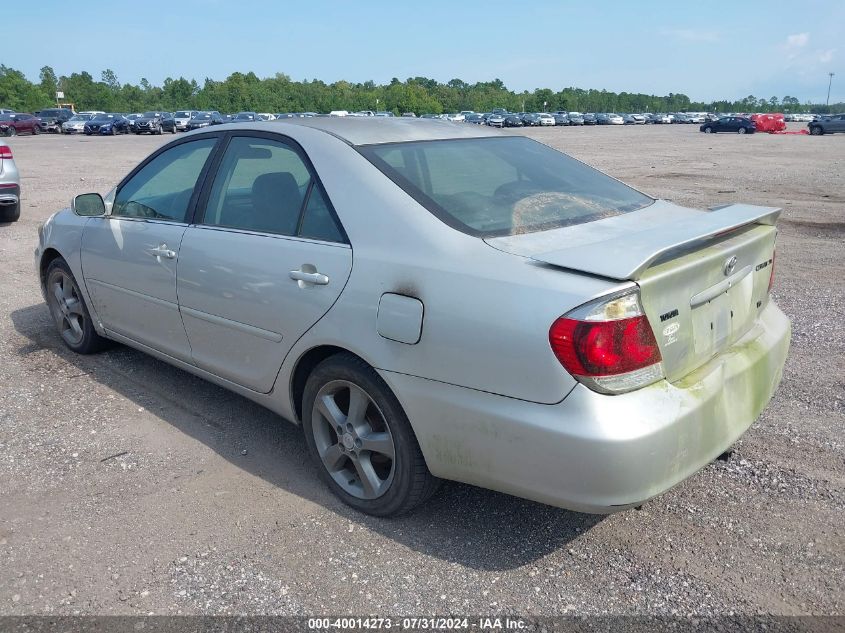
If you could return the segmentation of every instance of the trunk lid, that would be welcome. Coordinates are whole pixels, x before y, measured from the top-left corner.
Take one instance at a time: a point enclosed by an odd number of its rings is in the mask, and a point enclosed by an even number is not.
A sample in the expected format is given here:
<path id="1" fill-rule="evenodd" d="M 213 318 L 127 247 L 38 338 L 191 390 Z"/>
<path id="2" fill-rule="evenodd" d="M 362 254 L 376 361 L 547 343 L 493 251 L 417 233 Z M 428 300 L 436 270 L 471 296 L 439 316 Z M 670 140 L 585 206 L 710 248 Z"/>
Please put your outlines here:
<path id="1" fill-rule="evenodd" d="M 665 201 L 658 202 L 638 211 L 589 223 L 543 232 L 486 239 L 490 246 L 561 268 L 616 280 L 629 280 L 638 283 L 643 306 L 660 348 L 665 375 L 669 381 L 678 380 L 726 349 L 754 327 L 766 303 L 776 235 L 775 223 L 780 209 L 742 205 L 730 205 L 707 211 L 682 208 Z"/>

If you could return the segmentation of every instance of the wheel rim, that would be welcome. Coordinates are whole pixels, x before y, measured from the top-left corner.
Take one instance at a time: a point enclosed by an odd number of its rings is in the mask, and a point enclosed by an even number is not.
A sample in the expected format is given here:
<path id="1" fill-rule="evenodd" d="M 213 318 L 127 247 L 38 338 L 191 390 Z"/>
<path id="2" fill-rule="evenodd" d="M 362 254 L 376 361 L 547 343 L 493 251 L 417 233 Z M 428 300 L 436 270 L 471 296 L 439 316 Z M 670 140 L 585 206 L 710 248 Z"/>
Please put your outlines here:
<path id="1" fill-rule="evenodd" d="M 380 409 L 364 389 L 348 381 L 336 380 L 328 383 L 319 390 L 313 406 L 311 421 L 312 434 L 323 466 L 335 482 L 347 493 L 357 498 L 368 500 L 375 499 L 386 493 L 393 480 L 395 468 L 395 448 L 391 432 Z"/>
<path id="2" fill-rule="evenodd" d="M 739 128 L 738 133 L 741 134 L 745 134 L 746 132 L 745 128 Z"/>
<path id="3" fill-rule="evenodd" d="M 81 298 L 75 285 L 70 277 L 62 271 L 51 277 L 50 290 L 51 306 L 54 318 L 63 339 L 70 345 L 77 345 L 82 341 L 84 334 L 85 315 Z"/>

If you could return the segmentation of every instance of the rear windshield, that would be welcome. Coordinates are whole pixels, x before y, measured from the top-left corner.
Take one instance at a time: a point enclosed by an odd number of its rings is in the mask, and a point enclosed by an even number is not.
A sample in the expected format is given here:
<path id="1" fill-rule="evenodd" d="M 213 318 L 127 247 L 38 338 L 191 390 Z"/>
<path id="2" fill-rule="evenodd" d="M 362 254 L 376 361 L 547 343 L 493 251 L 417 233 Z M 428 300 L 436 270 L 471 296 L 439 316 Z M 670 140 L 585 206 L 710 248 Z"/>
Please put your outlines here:
<path id="1" fill-rule="evenodd" d="M 396 143 L 358 147 L 361 153 L 394 182 L 445 223 L 468 234 L 485 237 L 526 233 L 588 222 L 633 211 L 652 204 L 653 199 L 566 155 L 528 138 L 504 137 Z"/>

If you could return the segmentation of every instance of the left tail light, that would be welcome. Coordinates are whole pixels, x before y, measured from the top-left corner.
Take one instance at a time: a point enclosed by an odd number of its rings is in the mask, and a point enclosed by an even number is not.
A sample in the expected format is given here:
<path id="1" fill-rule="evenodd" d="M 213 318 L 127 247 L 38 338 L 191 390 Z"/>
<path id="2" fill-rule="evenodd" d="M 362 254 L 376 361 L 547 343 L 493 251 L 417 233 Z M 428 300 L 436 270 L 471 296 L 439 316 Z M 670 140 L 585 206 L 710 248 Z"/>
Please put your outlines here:
<path id="1" fill-rule="evenodd" d="M 594 391 L 609 394 L 623 393 L 640 388 L 663 378 L 660 350 L 649 322 L 641 306 L 638 289 L 624 294 L 599 299 L 579 307 L 556 320 L 550 328 L 549 337 L 551 348 L 563 367 L 577 380 Z"/>
<path id="2" fill-rule="evenodd" d="M 0 145 L 0 160 L 7 159 L 12 159 L 13 155 L 10 147 L 6 145 Z"/>

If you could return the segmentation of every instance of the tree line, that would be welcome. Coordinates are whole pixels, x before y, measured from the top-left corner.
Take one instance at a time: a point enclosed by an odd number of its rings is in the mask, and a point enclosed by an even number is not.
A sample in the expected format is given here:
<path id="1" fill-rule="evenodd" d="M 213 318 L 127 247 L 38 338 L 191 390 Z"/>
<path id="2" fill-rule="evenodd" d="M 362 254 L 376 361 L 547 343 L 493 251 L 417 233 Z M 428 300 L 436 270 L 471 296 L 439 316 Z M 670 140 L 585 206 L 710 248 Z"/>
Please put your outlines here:
<path id="1" fill-rule="evenodd" d="M 710 111 L 725 112 L 834 112 L 845 110 L 844 103 L 830 105 L 803 103 L 793 96 L 758 98 L 752 95 L 737 101 L 692 102 L 686 94 L 673 93 L 663 96 L 570 87 L 556 91 L 546 88 L 520 92 L 510 91 L 500 79 L 470 84 L 456 78 L 444 83 L 424 77 L 409 78 L 404 81 L 394 78 L 387 84 L 377 84 L 372 81 L 357 83 L 342 81 L 328 83 L 318 80 L 295 81 L 283 73 L 261 79 L 254 73 L 235 72 L 221 82 L 207 77 L 201 85 L 195 80 L 167 78 L 159 87 L 142 78 L 138 85 L 120 82 L 112 69 L 102 70 L 99 81 L 86 71 L 59 77 L 49 65 L 41 69 L 38 83 L 31 82 L 21 71 L 0 64 L 0 107 L 31 112 L 54 106 L 56 91 L 64 92 L 64 102 L 74 103 L 77 110 L 99 110 L 112 112 L 171 111 L 182 109 L 215 110 L 226 113 L 242 111 L 279 112 L 386 110 L 398 115 L 405 112 L 436 114 L 469 110 L 482 112 L 504 107 L 510 111 L 656 112 Z"/>

